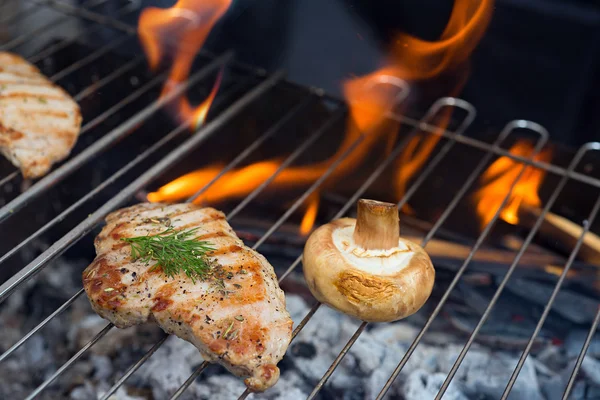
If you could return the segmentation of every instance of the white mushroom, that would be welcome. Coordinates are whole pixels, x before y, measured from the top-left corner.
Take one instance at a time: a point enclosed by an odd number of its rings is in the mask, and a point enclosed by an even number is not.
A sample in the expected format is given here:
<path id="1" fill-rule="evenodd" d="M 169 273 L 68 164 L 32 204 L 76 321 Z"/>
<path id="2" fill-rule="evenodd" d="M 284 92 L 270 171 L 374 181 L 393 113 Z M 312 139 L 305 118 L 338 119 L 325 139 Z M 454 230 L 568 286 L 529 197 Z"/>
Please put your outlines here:
<path id="1" fill-rule="evenodd" d="M 428 255 L 419 245 L 400 238 L 398 210 L 396 205 L 372 200 L 358 200 L 357 219 L 347 218 L 338 219 L 320 227 L 311 234 L 304 248 L 303 259 L 304 274 L 309 288 L 317 299 L 345 313 L 365 321 L 375 322 L 392 321 L 404 318 L 414 313 L 421 308 L 431 294 L 435 277 L 435 271 Z"/>

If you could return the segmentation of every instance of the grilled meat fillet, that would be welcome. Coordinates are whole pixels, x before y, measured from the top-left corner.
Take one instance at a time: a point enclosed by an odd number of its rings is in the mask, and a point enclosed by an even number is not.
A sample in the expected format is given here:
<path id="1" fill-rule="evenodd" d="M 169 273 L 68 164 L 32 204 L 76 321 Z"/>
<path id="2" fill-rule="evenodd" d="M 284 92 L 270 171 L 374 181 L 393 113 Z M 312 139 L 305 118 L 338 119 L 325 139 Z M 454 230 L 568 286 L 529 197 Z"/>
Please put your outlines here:
<path id="1" fill-rule="evenodd" d="M 81 116 L 79 106 L 65 91 L 51 82 L 33 65 L 16 55 L 0 51 L 0 150 L 16 167 L 20 168 L 25 178 L 35 178 L 45 175 L 53 164 L 67 157 L 75 143 L 80 132 Z"/>
<path id="2" fill-rule="evenodd" d="M 95 240 L 97 257 L 83 273 L 84 288 L 95 311 L 118 327 L 123 328 L 153 320 L 166 332 L 174 334 L 196 346 L 206 360 L 219 363 L 237 376 L 246 377 L 245 384 L 253 391 L 262 391 L 275 384 L 279 376 L 279 370 L 276 365 L 284 355 L 291 339 L 292 321 L 286 309 L 283 291 L 279 287 L 272 267 L 263 256 L 244 245 L 226 221 L 223 213 L 212 208 L 204 208 L 191 204 L 170 205 L 143 203 L 108 214 L 106 220 L 107 224 Z M 130 245 L 121 238 L 155 235 L 164 231 L 166 226 L 184 230 L 199 228 L 195 233 L 198 240 L 208 241 L 214 250 L 209 254 L 219 272 L 203 281 L 196 279 L 195 283 L 183 273 L 169 279 L 159 267 L 151 271 L 155 262 L 132 261 Z"/>

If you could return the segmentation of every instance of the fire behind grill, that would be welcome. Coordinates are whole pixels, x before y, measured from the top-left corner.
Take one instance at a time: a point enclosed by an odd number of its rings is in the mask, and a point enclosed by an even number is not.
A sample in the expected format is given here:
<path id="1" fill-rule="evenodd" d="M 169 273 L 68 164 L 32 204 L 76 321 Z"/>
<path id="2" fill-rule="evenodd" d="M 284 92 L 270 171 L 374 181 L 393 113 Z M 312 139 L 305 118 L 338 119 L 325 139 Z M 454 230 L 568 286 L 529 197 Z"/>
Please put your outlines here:
<path id="1" fill-rule="evenodd" d="M 110 11 L 124 16 L 136 11 L 136 5 L 128 2 L 90 1 L 85 9 L 58 2 L 40 2 L 42 10 L 32 8 L 1 19 L 20 22 L 36 13 L 51 13 L 44 23 L 26 33 L 20 33 L 0 48 L 28 55 L 52 80 L 66 88 L 81 105 L 84 118 L 83 133 L 71 156 L 45 177 L 32 184 L 23 181 L 8 163 L 2 163 L 1 188 L 4 203 L 0 209 L 1 248 L 0 303 L 31 289 L 37 273 L 50 274 L 64 270 L 51 263 L 64 253 L 66 258 L 92 260 L 92 240 L 107 212 L 137 201 L 141 192 L 152 190 L 194 168 L 222 163 L 224 172 L 235 167 L 286 154 L 293 166 L 319 161 L 331 155 L 343 137 L 345 105 L 341 101 L 285 81 L 281 73 L 269 74 L 236 64 L 231 55 L 200 56 L 185 89 L 199 100 L 206 97 L 220 68 L 225 70 L 223 82 L 206 124 L 191 135 L 186 124 L 176 125 L 165 113 L 166 100 L 158 100 L 165 73 L 149 73 L 141 56 L 135 57 L 135 29 L 102 13 Z M 506 150 L 517 138 L 529 137 L 539 150 L 545 145 L 546 131 L 535 123 L 519 120 L 507 125 L 502 133 L 475 140 L 469 136 L 476 108 L 458 99 L 445 98 L 413 117 L 392 115 L 401 123 L 401 131 L 390 155 L 377 157 L 336 188 L 324 194 L 320 222 L 351 214 L 356 199 L 367 194 L 390 201 L 386 188 L 392 164 L 413 135 L 440 135 L 444 136 L 420 172 L 410 180 L 400 206 L 411 203 L 417 217 L 408 233 L 422 236 L 424 245 L 439 237 L 467 245 L 468 253 L 459 263 L 438 265 L 438 283 L 424 318 L 414 320 L 422 328 L 404 354 L 397 354 L 398 365 L 384 387 L 375 388 L 385 394 L 436 321 L 444 317 L 441 307 L 461 296 L 474 297 L 458 280 L 479 278 L 470 269 L 489 274 L 491 266 L 476 262 L 477 252 L 499 229 L 473 234 L 479 229 L 464 222 L 474 220 L 468 199 L 485 168 L 500 155 L 512 158 L 521 166 L 534 165 L 549 171 L 541 191 L 545 206 L 539 220 L 552 208 L 576 220 L 586 220 L 583 229 L 591 229 L 600 204 L 597 198 L 600 181 L 594 177 L 596 143 L 585 147 L 575 154 L 558 148 L 552 165 L 515 157 Z M 286 204 L 275 212 L 269 185 L 240 200 L 219 204 L 242 237 L 269 256 L 275 266 L 282 286 L 311 300 L 298 275 L 303 238 L 295 230 L 309 195 L 327 183 L 328 176 L 338 166 L 335 162 L 318 181 L 306 189 L 277 194 L 276 204 Z M 550 281 L 553 287 L 595 293 L 585 278 L 595 280 L 594 268 L 574 261 L 579 245 L 569 249 L 561 277 L 537 270 L 533 273 L 520 262 L 533 241 L 538 226 L 528 230 L 514 258 L 491 274 L 496 282 L 476 322 L 454 317 L 451 323 L 470 337 L 441 384 L 439 395 L 443 395 L 475 340 L 489 337 L 486 327 L 498 316 L 493 313 L 511 276 Z M 67 356 L 64 365 L 44 376 L 34 378 L 36 390 L 21 395 L 33 397 L 52 390 L 52 383 L 65 374 L 114 328 L 109 324 Z M 0 357 L 0 362 L 7 362 L 21 346 L 39 335 L 82 296 L 82 288 L 67 301 L 45 307 L 24 338 L 16 338 Z M 362 322 L 316 385 L 311 397 L 323 390 L 325 398 L 333 393 L 325 384 L 368 327 Z M 105 397 L 119 389 L 166 341 L 154 331 L 150 335 L 157 344 L 139 355 L 141 361 L 127 365 L 123 379 L 116 381 Z M 521 361 L 538 345 L 545 320 L 554 318 L 545 312 L 521 341 L 515 345 L 522 352 Z M 592 313 L 590 332 L 561 390 L 571 391 L 589 344 L 600 319 L 600 313 Z M 455 121 L 444 131 L 436 130 L 434 117 L 443 108 L 453 108 Z M 178 398 L 209 365 L 201 362 L 177 392 L 168 394 Z M 311 322 L 320 306 L 316 303 L 296 326 L 294 337 Z M 70 23 L 80 24 L 77 37 L 60 38 L 60 26 Z M 509 393 L 523 364 L 518 364 L 504 394 Z M 548 293 L 542 304 L 549 312 L 556 297 Z M 40 42 L 39 33 L 49 32 L 58 38 Z M 567 274 L 571 269 L 584 278 L 572 282 Z M 361 146 L 360 138 L 339 161 Z M 106 44 L 100 47 L 92 45 L 100 40 Z M 499 219 L 497 211 L 490 227 Z M 293 344 L 292 351 L 303 350 Z"/>

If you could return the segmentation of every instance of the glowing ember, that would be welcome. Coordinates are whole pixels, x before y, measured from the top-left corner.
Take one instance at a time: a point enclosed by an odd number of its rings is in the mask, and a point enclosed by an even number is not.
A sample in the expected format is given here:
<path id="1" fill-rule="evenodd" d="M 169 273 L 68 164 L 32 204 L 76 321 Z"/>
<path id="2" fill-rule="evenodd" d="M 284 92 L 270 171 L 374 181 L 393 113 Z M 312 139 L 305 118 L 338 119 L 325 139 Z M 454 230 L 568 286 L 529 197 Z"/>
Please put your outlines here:
<path id="1" fill-rule="evenodd" d="M 500 207 L 510 187 L 519 174 L 522 168 L 522 164 L 507 157 L 500 157 L 486 170 L 481 179 L 482 186 L 475 195 L 476 209 L 481 221 L 482 228 L 486 226 Z M 525 172 L 514 188 L 507 203 L 501 212 L 500 218 L 511 224 L 517 224 L 519 220 L 518 212 L 521 205 L 525 205 L 533 207 L 541 207 L 541 201 L 538 195 L 538 191 L 545 175 L 545 170 L 538 169 L 530 166 L 526 168 Z M 518 141 L 510 149 L 511 154 L 523 157 L 530 157 L 533 152 L 533 147 L 528 141 Z M 534 156 L 534 160 L 538 161 L 549 162 L 551 158 L 551 152 L 548 148 Z"/>
<path id="2" fill-rule="evenodd" d="M 231 0 L 179 0 L 173 7 L 166 9 L 151 7 L 144 9 L 140 16 L 138 27 L 138 34 L 148 59 L 151 68 L 156 69 L 169 50 L 174 51 L 170 73 L 161 93 L 161 97 L 165 96 L 178 85 L 187 80 L 193 60 L 205 42 L 210 32 L 216 23 L 225 13 L 230 6 Z M 205 121 L 208 110 L 215 96 L 221 81 L 220 73 L 209 96 L 198 107 L 192 107 L 187 98 L 183 96 L 175 102 L 177 118 L 182 122 L 189 123 L 192 130 L 196 129 Z"/>
<path id="3" fill-rule="evenodd" d="M 334 155 L 322 162 L 305 166 L 286 168 L 276 176 L 269 186 L 270 191 L 297 188 L 305 188 L 321 176 L 340 155 L 344 153 L 362 136 L 363 141 L 336 169 L 323 185 L 325 189 L 360 167 L 367 157 L 385 142 L 385 153 L 389 154 L 396 141 L 399 123 L 386 117 L 390 111 L 398 111 L 397 106 L 408 94 L 406 81 L 422 80 L 437 76 L 461 65 L 467 60 L 484 33 L 490 20 L 493 2 L 489 0 L 457 0 L 450 19 L 440 39 L 430 42 L 406 35 L 399 35 L 392 48 L 392 53 L 385 67 L 368 75 L 348 80 L 343 85 L 344 95 L 349 104 L 350 112 L 344 139 Z M 275 173 L 281 164 L 281 160 L 275 159 L 260 162 L 228 172 L 203 193 L 196 201 L 209 204 L 245 196 L 254 190 Z M 403 195 L 406 182 L 420 170 L 434 149 L 439 139 L 438 135 L 423 134 L 414 138 L 399 159 L 395 189 L 399 198 Z M 208 167 L 182 177 L 148 196 L 148 201 L 178 201 L 202 188 L 212 179 L 210 171 L 215 167 Z M 311 197 L 304 221 L 314 220 L 318 210 L 318 200 Z M 455 91 L 451 95 L 456 95 L 461 89 L 466 77 L 466 72 L 457 79 Z M 451 117 L 445 113 L 437 124 L 444 128 Z"/>

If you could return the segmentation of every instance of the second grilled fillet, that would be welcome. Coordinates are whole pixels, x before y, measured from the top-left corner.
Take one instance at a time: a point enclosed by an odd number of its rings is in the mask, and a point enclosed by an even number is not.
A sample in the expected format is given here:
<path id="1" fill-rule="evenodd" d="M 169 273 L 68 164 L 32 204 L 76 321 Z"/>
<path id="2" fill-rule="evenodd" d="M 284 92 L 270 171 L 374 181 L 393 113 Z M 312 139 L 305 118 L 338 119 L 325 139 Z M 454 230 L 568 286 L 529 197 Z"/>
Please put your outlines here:
<path id="1" fill-rule="evenodd" d="M 82 117 L 77 103 L 61 88 L 54 84 L 39 71 L 36 67 L 17 55 L 0 51 L 0 152 L 19 168 L 25 178 L 37 178 L 46 174 L 53 164 L 66 158 L 75 144 L 80 131 Z"/>
<path id="2" fill-rule="evenodd" d="M 164 330 L 192 343 L 208 361 L 219 363 L 238 376 L 247 378 L 244 383 L 253 391 L 263 391 L 276 383 L 279 377 L 278 363 L 284 355 L 290 342 L 293 323 L 286 309 L 284 293 L 279 287 L 273 268 L 261 254 L 245 246 L 228 224 L 223 213 L 212 208 L 204 208 L 191 204 L 179 204 L 171 205 L 143 203 L 111 213 L 106 219 L 107 224 L 95 240 L 97 257 L 83 273 L 84 288 L 95 311 L 118 327 L 123 328 L 153 320 Z M 131 246 L 121 238 L 157 235 L 165 230 L 165 225 L 177 230 L 199 229 L 195 232 L 196 239 L 209 242 L 214 251 L 208 254 L 218 267 L 219 275 L 194 282 L 182 272 L 173 278 L 167 277 L 159 267 L 152 270 L 155 262 L 131 261 Z"/>

